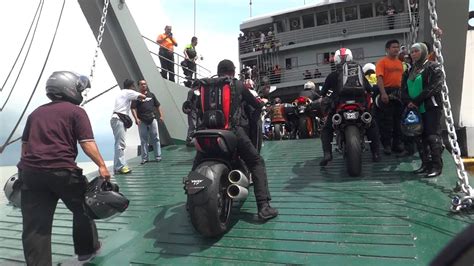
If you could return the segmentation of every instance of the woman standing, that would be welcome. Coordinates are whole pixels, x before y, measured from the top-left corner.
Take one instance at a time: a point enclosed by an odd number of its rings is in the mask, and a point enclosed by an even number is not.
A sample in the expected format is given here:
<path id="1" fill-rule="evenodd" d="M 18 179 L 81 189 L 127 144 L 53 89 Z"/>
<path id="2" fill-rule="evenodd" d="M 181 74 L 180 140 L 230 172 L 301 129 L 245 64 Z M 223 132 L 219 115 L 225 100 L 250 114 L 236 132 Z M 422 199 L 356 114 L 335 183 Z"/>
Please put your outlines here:
<path id="1" fill-rule="evenodd" d="M 407 108 L 416 108 L 421 115 L 423 124 L 423 132 L 419 138 L 418 136 L 416 141 L 422 164 L 420 168 L 413 172 L 417 174 L 423 174 L 427 177 L 435 177 L 441 174 L 443 165 L 442 158 L 443 145 L 441 135 L 442 98 L 441 93 L 444 79 L 441 67 L 437 62 L 428 61 L 428 49 L 426 45 L 422 43 L 416 43 L 411 46 L 410 53 L 413 63 L 412 68 L 405 72 L 402 79 L 402 97 Z"/>

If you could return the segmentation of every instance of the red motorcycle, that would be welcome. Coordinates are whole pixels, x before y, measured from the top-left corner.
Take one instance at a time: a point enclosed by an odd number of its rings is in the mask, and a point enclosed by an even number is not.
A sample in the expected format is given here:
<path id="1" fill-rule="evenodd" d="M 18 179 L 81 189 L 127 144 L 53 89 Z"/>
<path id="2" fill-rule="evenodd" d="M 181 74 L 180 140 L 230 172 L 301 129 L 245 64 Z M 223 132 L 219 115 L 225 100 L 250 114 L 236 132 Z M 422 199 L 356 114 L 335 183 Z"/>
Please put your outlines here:
<path id="1" fill-rule="evenodd" d="M 290 104 L 275 104 L 269 108 L 269 112 L 268 112 L 271 124 L 270 127 L 270 139 L 276 140 L 280 140 L 284 138 L 289 138 L 289 134 L 290 128 L 286 113 L 288 108 L 289 107 L 286 106 Z"/>
<path id="2" fill-rule="evenodd" d="M 362 101 L 352 100 L 347 100 L 339 103 L 336 108 L 336 112 L 332 117 L 332 121 L 336 136 L 336 149 L 343 154 L 345 160 L 347 171 L 350 176 L 358 176 L 361 174 L 362 162 L 362 153 L 365 148 L 365 142 L 364 138 L 366 129 L 370 126 L 372 119 L 372 115 L 368 112 L 369 108 L 363 103 L 365 103 L 363 98 Z"/>
<path id="3" fill-rule="evenodd" d="M 293 103 L 296 108 L 297 121 L 296 125 L 297 131 L 297 135 L 299 139 L 310 138 L 318 136 L 321 130 L 321 126 L 320 119 L 318 116 L 310 106 L 312 102 L 308 97 L 303 96 L 299 96 Z"/>

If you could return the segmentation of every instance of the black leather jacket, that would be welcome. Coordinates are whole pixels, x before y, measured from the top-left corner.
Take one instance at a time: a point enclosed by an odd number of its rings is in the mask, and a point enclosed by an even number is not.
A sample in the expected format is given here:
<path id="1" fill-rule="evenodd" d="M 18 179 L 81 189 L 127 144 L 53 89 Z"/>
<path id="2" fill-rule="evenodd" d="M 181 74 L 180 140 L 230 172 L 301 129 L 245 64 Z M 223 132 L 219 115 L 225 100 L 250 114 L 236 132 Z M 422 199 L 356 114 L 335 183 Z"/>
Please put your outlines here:
<path id="1" fill-rule="evenodd" d="M 409 70 L 405 71 L 402 77 L 402 100 L 404 104 L 409 104 L 407 103 L 412 102 L 419 107 L 424 102 L 425 109 L 438 108 L 442 108 L 442 97 L 441 93 L 443 82 L 443 74 L 441 70 L 441 65 L 436 62 L 429 61 L 424 64 L 423 69 L 421 73 L 423 81 L 423 89 L 420 95 L 415 98 L 416 99 L 411 99 L 408 93 L 408 89 L 407 82 L 410 72 L 410 70 L 413 71 L 413 67 Z"/>

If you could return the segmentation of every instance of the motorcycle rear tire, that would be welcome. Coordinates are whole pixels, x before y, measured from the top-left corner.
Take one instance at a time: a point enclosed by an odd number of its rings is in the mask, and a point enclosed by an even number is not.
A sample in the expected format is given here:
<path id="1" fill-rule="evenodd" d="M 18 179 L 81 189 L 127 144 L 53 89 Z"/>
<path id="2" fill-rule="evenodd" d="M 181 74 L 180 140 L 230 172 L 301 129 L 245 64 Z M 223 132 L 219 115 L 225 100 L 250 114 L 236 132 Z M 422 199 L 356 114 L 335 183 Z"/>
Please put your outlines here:
<path id="1" fill-rule="evenodd" d="M 274 139 L 277 140 L 281 140 L 282 138 L 282 131 L 281 133 L 282 129 L 281 124 L 276 123 L 275 125 L 274 123 Z"/>
<path id="2" fill-rule="evenodd" d="M 230 170 L 227 166 L 219 162 L 213 161 L 205 161 L 198 166 L 195 171 L 207 177 L 212 180 L 212 183 L 206 188 L 196 194 L 187 196 L 187 205 L 191 221 L 193 226 L 197 232 L 206 237 L 217 237 L 222 235 L 229 229 L 232 200 L 226 195 L 226 189 L 228 185 L 227 180 L 227 176 Z"/>
<path id="3" fill-rule="evenodd" d="M 300 139 L 309 138 L 309 133 L 307 129 L 307 124 L 306 117 L 300 117 L 298 121 L 298 135 Z"/>
<path id="4" fill-rule="evenodd" d="M 362 168 L 362 161 L 361 157 L 362 157 L 361 135 L 359 129 L 354 125 L 348 125 L 344 130 L 345 141 L 344 145 L 345 153 L 345 162 L 348 174 L 353 177 L 360 176 Z"/>

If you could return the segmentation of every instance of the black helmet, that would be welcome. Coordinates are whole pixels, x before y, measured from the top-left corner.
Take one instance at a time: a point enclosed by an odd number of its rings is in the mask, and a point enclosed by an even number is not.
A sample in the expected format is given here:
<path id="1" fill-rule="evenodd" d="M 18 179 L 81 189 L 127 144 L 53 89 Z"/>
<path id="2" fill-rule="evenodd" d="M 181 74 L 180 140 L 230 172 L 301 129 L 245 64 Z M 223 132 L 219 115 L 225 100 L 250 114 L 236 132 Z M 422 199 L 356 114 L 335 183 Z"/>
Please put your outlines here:
<path id="1" fill-rule="evenodd" d="M 5 195 L 8 200 L 13 206 L 17 207 L 21 207 L 21 188 L 22 182 L 19 178 L 18 172 L 8 179 L 4 187 L 4 191 Z"/>
<path id="2" fill-rule="evenodd" d="M 49 78 L 46 83 L 46 90 L 48 98 L 52 100 L 62 100 L 70 102 L 74 104 L 78 105 L 83 101 L 82 93 L 85 89 L 90 88 L 90 82 L 88 77 L 80 75 L 76 73 L 68 71 L 57 71 L 52 74 Z"/>
<path id="3" fill-rule="evenodd" d="M 417 136 L 421 135 L 423 131 L 423 124 L 421 118 L 421 116 L 417 109 L 411 108 L 406 108 L 403 113 L 402 117 L 401 126 L 401 130 L 403 134 L 410 137 Z"/>
<path id="4" fill-rule="evenodd" d="M 107 218 L 119 212 L 124 212 L 128 207 L 129 201 L 123 194 L 119 193 L 119 189 L 118 185 L 104 180 L 100 177 L 96 177 L 88 184 L 88 188 L 85 194 L 85 201 L 88 211 L 89 216 L 94 219 L 102 219 Z"/>

